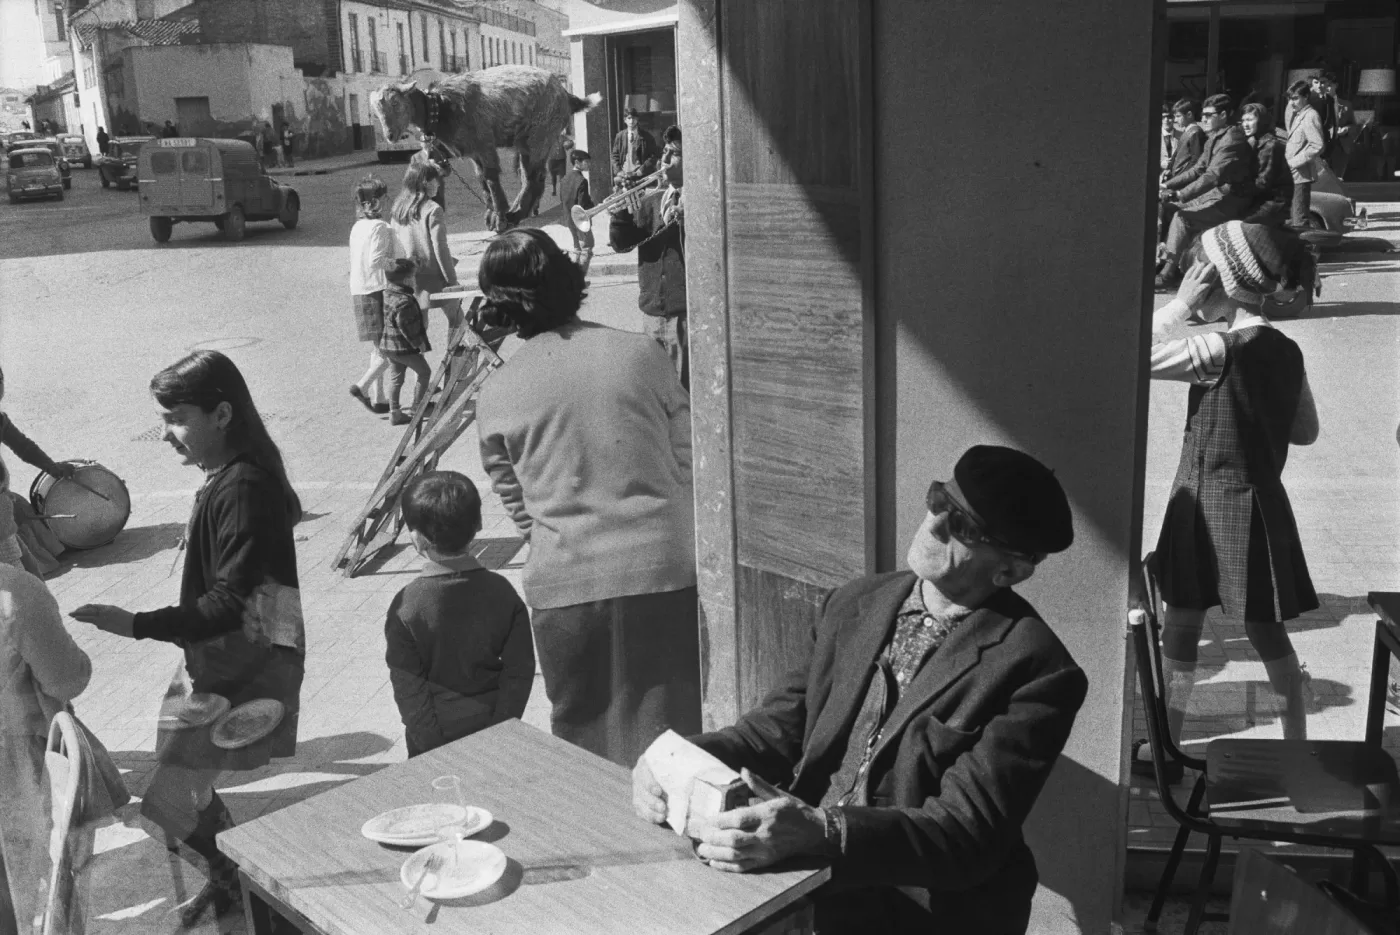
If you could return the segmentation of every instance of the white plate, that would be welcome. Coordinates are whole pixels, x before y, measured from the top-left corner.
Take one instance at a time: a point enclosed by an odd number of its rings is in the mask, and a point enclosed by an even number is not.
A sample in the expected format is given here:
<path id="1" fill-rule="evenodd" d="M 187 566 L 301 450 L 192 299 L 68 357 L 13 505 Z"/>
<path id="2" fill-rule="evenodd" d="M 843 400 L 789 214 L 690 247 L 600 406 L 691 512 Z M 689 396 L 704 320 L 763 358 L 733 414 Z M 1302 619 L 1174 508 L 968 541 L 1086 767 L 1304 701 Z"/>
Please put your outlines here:
<path id="1" fill-rule="evenodd" d="M 486 809 L 445 804 L 422 804 L 391 810 L 369 820 L 361 828 L 361 835 L 377 842 L 397 846 L 420 846 L 433 844 L 442 840 L 443 835 L 458 829 L 466 838 L 492 825 L 493 817 Z"/>
<path id="2" fill-rule="evenodd" d="M 240 705 L 225 714 L 214 723 L 211 733 L 212 743 L 223 749 L 238 749 L 249 745 L 271 734 L 280 723 L 285 713 L 285 707 L 280 701 L 273 699 L 256 699 Z"/>
<path id="3" fill-rule="evenodd" d="M 186 697 L 169 699 L 163 704 L 159 722 L 161 727 L 173 730 L 187 729 L 204 726 L 218 719 L 230 710 L 230 702 L 224 696 L 207 693 L 195 693 Z"/>
<path id="4" fill-rule="evenodd" d="M 401 881 L 405 889 L 412 889 L 422 875 L 430 855 L 439 853 L 445 860 L 439 874 L 427 874 L 418 893 L 429 899 L 447 900 L 470 896 L 488 888 L 501 878 L 507 866 L 507 856 L 494 845 L 482 842 L 464 840 L 455 842 L 443 842 L 426 847 L 410 856 L 401 867 Z M 455 865 L 452 854 L 455 847 L 456 853 Z"/>

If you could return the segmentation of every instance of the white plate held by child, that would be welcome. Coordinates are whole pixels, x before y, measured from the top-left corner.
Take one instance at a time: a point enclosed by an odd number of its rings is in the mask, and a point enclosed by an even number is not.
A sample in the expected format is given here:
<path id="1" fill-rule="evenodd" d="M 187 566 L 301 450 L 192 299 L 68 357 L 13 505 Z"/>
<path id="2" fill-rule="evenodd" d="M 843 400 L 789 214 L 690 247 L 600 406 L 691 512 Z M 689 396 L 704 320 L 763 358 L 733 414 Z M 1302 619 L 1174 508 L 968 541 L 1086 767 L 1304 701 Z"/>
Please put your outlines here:
<path id="1" fill-rule="evenodd" d="M 483 830 L 494 822 L 491 813 L 481 808 L 442 803 L 409 806 L 389 811 L 370 819 L 361 827 L 361 834 L 370 840 L 394 846 L 421 846 L 433 844 L 455 833 L 467 837 Z"/>
<path id="2" fill-rule="evenodd" d="M 422 879 L 420 894 L 428 899 L 447 900 L 471 896 L 492 886 L 505 872 L 507 865 L 506 855 L 494 845 L 476 841 L 460 840 L 439 843 L 422 849 L 408 858 L 401 867 L 401 882 L 405 888 L 410 890 Z M 437 873 L 424 873 L 429 857 L 435 853 L 442 858 L 442 864 Z"/>

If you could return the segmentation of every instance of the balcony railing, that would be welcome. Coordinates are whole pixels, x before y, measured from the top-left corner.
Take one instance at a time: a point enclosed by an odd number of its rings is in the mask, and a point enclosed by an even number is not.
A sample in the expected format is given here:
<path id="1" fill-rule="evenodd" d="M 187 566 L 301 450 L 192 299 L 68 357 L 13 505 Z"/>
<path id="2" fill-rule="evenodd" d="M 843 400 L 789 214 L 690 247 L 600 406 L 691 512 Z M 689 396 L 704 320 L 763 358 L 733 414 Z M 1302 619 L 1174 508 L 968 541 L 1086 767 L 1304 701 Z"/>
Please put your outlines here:
<path id="1" fill-rule="evenodd" d="M 376 53 L 371 53 L 369 57 L 370 71 L 373 73 L 387 74 L 387 54 L 382 52 Z"/>

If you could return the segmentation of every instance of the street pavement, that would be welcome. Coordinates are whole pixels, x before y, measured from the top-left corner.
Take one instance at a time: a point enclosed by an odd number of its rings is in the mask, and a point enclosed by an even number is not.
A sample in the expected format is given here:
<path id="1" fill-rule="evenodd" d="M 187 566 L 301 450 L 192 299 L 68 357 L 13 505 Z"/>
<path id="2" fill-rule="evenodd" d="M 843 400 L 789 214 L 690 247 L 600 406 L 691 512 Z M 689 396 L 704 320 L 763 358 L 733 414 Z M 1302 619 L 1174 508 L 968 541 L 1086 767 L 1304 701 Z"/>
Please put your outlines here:
<path id="1" fill-rule="evenodd" d="M 169 245 L 154 244 L 130 194 L 99 189 L 94 174 L 78 170 L 67 200 L 0 208 L 0 279 L 7 300 L 0 318 L 0 361 L 6 373 L 5 411 L 56 458 L 94 458 L 124 477 L 134 505 L 126 529 L 110 546 L 73 555 L 48 582 L 65 613 L 90 601 L 148 610 L 177 600 L 177 542 L 200 478 L 160 443 L 146 386 L 152 374 L 194 348 L 223 349 L 242 367 L 307 510 L 296 536 L 309 651 L 298 756 L 255 772 L 225 775 L 218 788 L 240 823 L 397 761 L 406 754 L 383 659 L 383 611 L 419 563 L 411 548 L 400 548 L 370 573 L 348 580 L 329 566 L 400 434 L 350 400 L 345 387 L 363 370 L 367 350 L 353 336 L 346 286 L 351 184 L 359 165 L 290 179 L 303 197 L 302 223 L 292 232 L 272 224 L 251 225 L 244 243 L 226 244 L 209 225 L 178 226 Z M 1292 452 L 1286 478 L 1323 608 L 1290 626 L 1320 696 L 1312 736 L 1359 736 L 1372 619 L 1363 606 L 1367 589 L 1400 589 L 1397 368 L 1400 327 L 1400 255 L 1359 252 L 1329 255 L 1323 298 L 1305 319 L 1279 323 L 1303 347 L 1322 422 L 1318 444 Z M 70 631 L 93 659 L 93 679 L 76 710 L 113 753 L 135 795 L 141 795 L 153 767 L 156 712 L 180 653 L 169 645 L 122 640 L 69 620 Z M 176 931 L 175 905 L 199 887 L 200 872 L 150 837 L 133 804 L 99 831 L 89 933 L 164 933 Z M 1187 736 L 1278 736 L 1275 701 L 1237 622 L 1212 616 L 1202 649 L 1203 674 Z M 1186 387 L 1152 385 L 1143 542 L 1154 543 L 1179 450 Z M 441 462 L 472 477 L 483 490 L 485 526 L 476 546 L 485 561 L 519 585 L 521 542 L 488 485 L 470 432 Z M 583 316 L 618 327 L 640 328 L 633 261 L 623 256 L 594 274 Z M 465 282 L 485 241 L 477 205 L 462 191 L 449 187 L 450 238 Z M 1134 788 L 1129 842 L 1156 842 L 1165 831 L 1148 790 Z M 1400 204 L 1370 206 L 1377 236 L 1400 242 Z M 538 678 L 525 721 L 547 730 L 547 702 Z M 25 492 L 35 472 L 11 456 L 14 490 Z M 445 323 L 430 316 L 435 365 L 445 343 Z M 535 222 L 559 238 L 556 201 Z M 229 917 L 218 931 L 241 931 L 241 919 Z M 390 180 L 397 167 L 369 167 Z"/>

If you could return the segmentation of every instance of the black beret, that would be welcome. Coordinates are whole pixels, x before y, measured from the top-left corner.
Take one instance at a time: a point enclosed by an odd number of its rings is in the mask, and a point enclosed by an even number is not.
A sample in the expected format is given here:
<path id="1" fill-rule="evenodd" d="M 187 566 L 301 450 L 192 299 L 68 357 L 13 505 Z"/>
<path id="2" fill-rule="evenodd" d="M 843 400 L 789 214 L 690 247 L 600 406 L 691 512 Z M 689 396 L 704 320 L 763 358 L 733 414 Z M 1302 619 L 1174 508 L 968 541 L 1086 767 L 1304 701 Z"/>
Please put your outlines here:
<path id="1" fill-rule="evenodd" d="M 1063 489 L 1051 470 L 1029 455 L 1013 449 L 999 446 L 979 445 L 968 449 L 957 462 L 951 487 L 955 496 L 972 511 L 987 533 L 1001 540 L 1014 550 L 1032 553 L 1055 553 L 1067 549 L 1073 542 L 1073 524 L 1069 504 Z"/>

